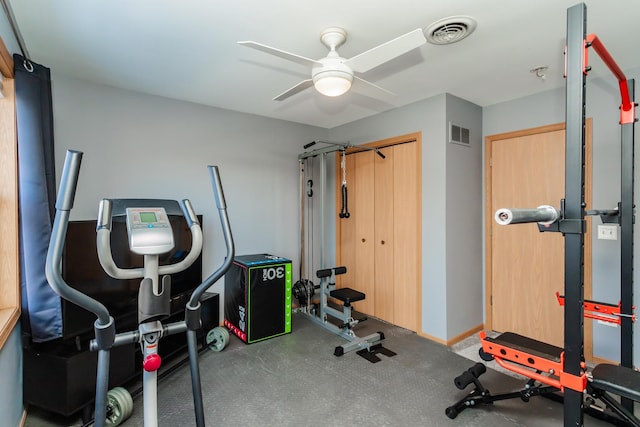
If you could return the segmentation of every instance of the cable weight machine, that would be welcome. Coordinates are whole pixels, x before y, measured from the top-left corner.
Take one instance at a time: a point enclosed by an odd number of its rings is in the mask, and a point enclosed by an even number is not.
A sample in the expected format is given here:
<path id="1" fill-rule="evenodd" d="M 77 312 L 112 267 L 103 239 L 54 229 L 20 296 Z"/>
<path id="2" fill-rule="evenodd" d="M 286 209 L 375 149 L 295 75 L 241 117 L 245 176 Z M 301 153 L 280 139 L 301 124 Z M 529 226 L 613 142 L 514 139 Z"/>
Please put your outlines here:
<path id="1" fill-rule="evenodd" d="M 547 205 L 532 209 L 499 209 L 494 217 L 498 224 L 538 223 L 539 231 L 562 233 L 565 241 L 564 270 L 564 296 L 556 295 L 560 304 L 564 306 L 564 348 L 557 347 L 507 331 L 491 339 L 482 331 L 480 335 L 482 346 L 480 355 L 484 361 L 494 360 L 504 368 L 530 378 L 521 392 L 492 395 L 481 385 L 479 378 L 485 371 L 476 364 L 455 379 L 454 384 L 463 391 L 470 383 L 475 385 L 475 390 L 445 410 L 448 417 L 453 419 L 464 409 L 505 399 L 519 397 L 526 402 L 531 395 L 530 389 L 540 396 L 562 392 L 565 426 L 582 426 L 584 411 L 614 423 L 640 426 L 640 421 L 633 413 L 634 402 L 640 401 L 640 373 L 633 368 L 632 346 L 633 298 L 634 148 L 634 125 L 636 121 L 634 94 L 635 88 L 634 81 L 627 79 L 597 36 L 586 34 L 586 6 L 582 3 L 567 9 L 567 42 L 565 54 L 566 95 L 565 198 L 561 200 L 559 209 Z M 621 142 L 621 200 L 615 210 L 586 210 L 584 192 L 585 174 L 585 111 L 586 77 L 591 68 L 588 62 L 588 49 L 594 50 L 618 80 L 622 100 L 620 108 Z M 621 302 L 617 305 L 584 300 L 584 238 L 587 215 L 600 216 L 603 223 L 617 223 L 621 230 Z M 621 365 L 601 364 L 589 372 L 585 364 L 583 351 L 584 329 L 583 317 L 613 322 L 621 325 Z M 597 399 L 605 406 L 598 406 Z"/>
<path id="2" fill-rule="evenodd" d="M 396 354 L 381 345 L 384 335 L 381 331 L 359 338 L 353 329 L 367 317 L 354 319 L 351 304 L 365 299 L 367 295 L 354 289 L 346 287 L 336 288 L 336 276 L 344 274 L 348 271 L 345 266 L 328 267 L 327 263 L 326 244 L 326 175 L 327 167 L 326 158 L 328 154 L 336 153 L 342 156 L 340 164 L 342 169 L 341 200 L 342 205 L 338 216 L 342 221 L 352 217 L 348 210 L 348 194 L 346 176 L 346 151 L 350 148 L 375 151 L 381 158 L 385 158 L 384 154 L 377 148 L 355 145 L 349 143 L 314 141 L 304 146 L 306 150 L 320 143 L 323 147 L 301 153 L 298 157 L 300 168 L 300 217 L 301 223 L 300 246 L 301 250 L 300 273 L 300 280 L 293 285 L 292 292 L 300 306 L 294 311 L 306 314 L 311 320 L 350 342 L 334 348 L 334 356 L 341 356 L 348 352 L 356 350 L 359 355 L 374 363 L 380 361 L 376 354 L 391 356 Z M 317 212 L 320 217 L 319 238 L 320 238 L 319 269 L 314 269 L 314 241 L 313 216 Z M 317 196 L 320 202 L 319 211 L 314 211 L 312 202 L 314 195 L 312 161 L 319 157 L 319 188 Z M 315 277 L 321 280 L 316 286 L 307 275 L 315 270 Z"/>

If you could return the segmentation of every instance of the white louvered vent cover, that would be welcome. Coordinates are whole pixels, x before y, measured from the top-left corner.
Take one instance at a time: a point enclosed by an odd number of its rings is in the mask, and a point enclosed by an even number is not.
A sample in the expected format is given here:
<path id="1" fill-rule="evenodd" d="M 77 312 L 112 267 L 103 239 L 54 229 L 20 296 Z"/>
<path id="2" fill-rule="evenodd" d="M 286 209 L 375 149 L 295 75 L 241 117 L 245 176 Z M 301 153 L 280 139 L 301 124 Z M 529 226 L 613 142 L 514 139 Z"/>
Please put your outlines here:
<path id="1" fill-rule="evenodd" d="M 441 19 L 429 25 L 425 31 L 425 35 L 428 42 L 438 45 L 445 45 L 457 42 L 469 36 L 475 29 L 477 25 L 475 20 L 466 16 L 454 16 Z"/>
<path id="2" fill-rule="evenodd" d="M 468 128 L 464 128 L 456 125 L 450 122 L 449 125 L 449 142 L 463 145 L 468 146 L 470 145 L 470 132 Z"/>

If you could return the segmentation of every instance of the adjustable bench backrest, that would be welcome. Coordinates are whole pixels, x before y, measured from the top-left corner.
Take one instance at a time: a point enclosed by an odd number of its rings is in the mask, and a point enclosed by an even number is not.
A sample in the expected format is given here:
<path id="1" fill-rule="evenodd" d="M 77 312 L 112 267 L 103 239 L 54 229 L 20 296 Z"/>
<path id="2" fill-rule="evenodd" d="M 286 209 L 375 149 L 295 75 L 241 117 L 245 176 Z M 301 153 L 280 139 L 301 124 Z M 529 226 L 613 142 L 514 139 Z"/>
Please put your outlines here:
<path id="1" fill-rule="evenodd" d="M 342 301 L 345 307 L 350 307 L 351 303 L 364 300 L 367 296 L 363 293 L 347 287 L 343 287 L 339 289 L 334 289 L 329 292 L 329 295 L 333 298 Z M 328 269 L 321 269 L 316 272 L 317 277 L 321 279 L 329 277 L 329 285 L 335 285 L 335 276 L 338 275 L 345 274 L 347 271 L 346 267 L 341 266 Z"/>

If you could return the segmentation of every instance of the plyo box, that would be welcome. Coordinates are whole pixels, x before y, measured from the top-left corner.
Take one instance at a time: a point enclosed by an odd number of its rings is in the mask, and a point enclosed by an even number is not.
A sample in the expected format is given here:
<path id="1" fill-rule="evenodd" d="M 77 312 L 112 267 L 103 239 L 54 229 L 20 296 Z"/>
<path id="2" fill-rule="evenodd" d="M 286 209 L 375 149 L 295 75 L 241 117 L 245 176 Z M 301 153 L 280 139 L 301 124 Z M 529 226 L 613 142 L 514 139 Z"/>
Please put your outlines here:
<path id="1" fill-rule="evenodd" d="M 225 275 L 225 317 L 224 324 L 230 331 L 247 344 L 286 334 L 291 332 L 291 291 L 292 287 L 291 268 L 291 260 L 269 254 L 237 255 L 232 265 Z"/>

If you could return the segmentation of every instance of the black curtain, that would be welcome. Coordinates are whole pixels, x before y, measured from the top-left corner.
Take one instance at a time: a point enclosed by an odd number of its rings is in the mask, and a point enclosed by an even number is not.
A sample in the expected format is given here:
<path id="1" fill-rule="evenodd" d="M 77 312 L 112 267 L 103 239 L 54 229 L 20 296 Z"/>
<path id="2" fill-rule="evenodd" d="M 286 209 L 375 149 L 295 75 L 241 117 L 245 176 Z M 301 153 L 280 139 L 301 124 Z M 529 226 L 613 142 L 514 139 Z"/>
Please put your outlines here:
<path id="1" fill-rule="evenodd" d="M 55 167 L 52 104 L 50 70 L 15 53 L 14 58 L 18 150 L 20 241 L 22 320 L 22 327 L 25 334 L 30 335 L 32 342 L 43 342 L 62 336 L 62 318 L 60 297 L 49 286 L 45 276 L 45 265 L 47 252 L 55 210 Z"/>

